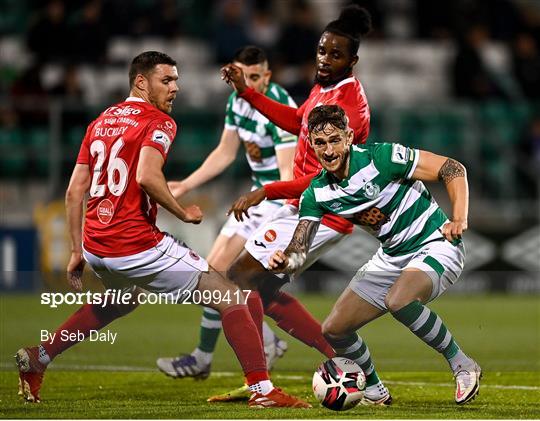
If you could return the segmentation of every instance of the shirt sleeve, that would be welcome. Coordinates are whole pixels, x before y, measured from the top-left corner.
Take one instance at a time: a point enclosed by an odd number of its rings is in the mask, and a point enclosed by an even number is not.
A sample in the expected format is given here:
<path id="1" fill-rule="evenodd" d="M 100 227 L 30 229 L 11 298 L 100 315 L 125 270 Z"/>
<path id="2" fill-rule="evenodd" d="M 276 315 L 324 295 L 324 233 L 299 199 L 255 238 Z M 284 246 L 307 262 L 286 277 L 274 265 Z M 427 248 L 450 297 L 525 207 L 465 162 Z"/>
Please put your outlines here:
<path id="1" fill-rule="evenodd" d="M 277 150 L 290 147 L 295 147 L 297 143 L 297 136 L 290 133 L 271 122 L 269 122 L 267 128 L 272 138 L 275 149 Z M 284 89 L 275 85 L 270 89 L 273 89 L 273 93 L 276 100 L 282 104 L 287 105 L 294 108 L 297 108 L 297 104 Z"/>
<path id="2" fill-rule="evenodd" d="M 308 189 L 305 190 L 300 199 L 299 218 L 301 220 L 303 219 L 315 221 L 320 221 L 326 212 L 322 209 L 315 199 L 314 191 L 313 190 L 313 185 L 310 185 Z"/>
<path id="3" fill-rule="evenodd" d="M 275 124 L 288 132 L 298 135 L 300 133 L 302 117 L 297 114 L 297 109 L 280 103 L 269 98 L 264 95 L 257 92 L 253 88 L 249 88 L 239 96 L 247 101 L 262 114 Z"/>
<path id="4" fill-rule="evenodd" d="M 160 152 L 165 160 L 166 160 L 169 150 L 175 138 L 177 127 L 173 119 L 167 116 L 161 116 L 161 115 L 151 120 L 145 133 L 145 136 L 140 147 L 147 146 L 155 148 Z"/>
<path id="5" fill-rule="evenodd" d="M 236 123 L 233 109 L 234 99 L 237 95 L 233 92 L 229 97 L 226 108 L 225 115 L 225 120 L 224 125 L 226 129 L 236 131 L 238 128 Z"/>
<path id="6" fill-rule="evenodd" d="M 403 178 L 410 179 L 415 169 L 418 162 L 419 153 L 418 149 L 410 148 L 397 143 L 378 143 L 373 145 L 372 152 L 372 157 L 375 167 L 380 171 L 388 174 L 391 179 L 399 179 Z"/>

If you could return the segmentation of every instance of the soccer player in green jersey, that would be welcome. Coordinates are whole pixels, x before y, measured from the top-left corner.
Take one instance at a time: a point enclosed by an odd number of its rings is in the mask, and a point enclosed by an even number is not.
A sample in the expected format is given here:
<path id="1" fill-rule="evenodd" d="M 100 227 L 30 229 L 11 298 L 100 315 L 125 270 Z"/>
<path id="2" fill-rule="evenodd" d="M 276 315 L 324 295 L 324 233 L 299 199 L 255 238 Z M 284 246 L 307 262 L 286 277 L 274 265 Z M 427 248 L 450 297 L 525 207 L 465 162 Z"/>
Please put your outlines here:
<path id="1" fill-rule="evenodd" d="M 465 253 L 461 235 L 467 228 L 468 202 L 468 185 L 464 166 L 453 159 L 391 143 L 377 143 L 365 146 L 352 145 L 353 133 L 342 108 L 335 105 L 323 105 L 313 109 L 309 116 L 308 125 L 310 142 L 323 169 L 313 180 L 302 196 L 300 204 L 300 220 L 290 243 L 284 251 L 277 250 L 269 260 L 269 269 L 278 272 L 293 272 L 304 263 L 312 240 L 325 213 L 333 213 L 346 218 L 359 225 L 381 242 L 381 246 L 371 260 L 360 269 L 337 301 L 322 327 L 323 333 L 338 355 L 354 360 L 366 371 L 374 370 L 368 347 L 356 331 L 371 321 L 388 312 L 428 345 L 443 355 L 448 361 L 456 382 L 455 400 L 458 405 L 470 401 L 478 394 L 481 369 L 477 363 L 462 351 L 439 316 L 425 305 L 442 294 L 446 289 L 456 282 L 464 266 Z M 422 181 L 441 181 L 445 185 L 452 207 L 452 216 L 449 220 L 424 185 Z"/>
<path id="2" fill-rule="evenodd" d="M 292 178 L 293 159 L 298 138 L 276 126 L 243 99 L 233 92 L 227 101 L 224 129 L 219 143 L 197 170 L 182 181 L 169 182 L 169 186 L 176 199 L 207 182 L 225 171 L 235 161 L 240 145 L 244 145 L 246 159 L 251 169 L 251 176 L 254 190 L 274 181 L 286 181 Z M 193 377 L 203 380 L 209 376 L 214 352 L 222 326 L 219 312 L 204 306 L 198 346 L 190 353 L 171 358 L 167 357 L 159 358 L 156 363 L 161 371 L 174 378 Z M 225 273 L 232 262 L 242 251 L 247 239 L 263 222 L 282 206 L 282 201 L 265 200 L 249 210 L 250 218 L 239 222 L 231 215 L 217 237 L 207 258 L 210 265 L 220 272 Z M 296 108 L 296 104 L 283 87 L 271 81 L 271 72 L 265 52 L 257 46 L 247 46 L 239 49 L 232 61 L 243 70 L 247 85 L 267 97 L 282 104 Z M 287 349 L 287 343 L 277 337 L 267 324 L 263 322 L 263 335 L 264 347 L 267 364 L 270 369 L 276 361 Z"/>

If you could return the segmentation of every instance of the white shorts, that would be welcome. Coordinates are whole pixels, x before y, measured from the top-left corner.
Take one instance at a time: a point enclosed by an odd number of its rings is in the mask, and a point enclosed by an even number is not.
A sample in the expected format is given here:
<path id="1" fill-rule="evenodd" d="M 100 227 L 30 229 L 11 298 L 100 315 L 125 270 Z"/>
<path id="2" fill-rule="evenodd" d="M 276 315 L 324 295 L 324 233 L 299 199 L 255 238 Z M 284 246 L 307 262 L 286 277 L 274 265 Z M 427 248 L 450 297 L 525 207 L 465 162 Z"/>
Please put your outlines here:
<path id="1" fill-rule="evenodd" d="M 201 273 L 208 271 L 209 267 L 206 261 L 183 243 L 166 233 L 165 236 L 155 247 L 136 254 L 120 257 L 99 257 L 83 249 L 83 256 L 92 269 L 101 280 L 106 288 L 127 290 L 137 286 L 151 292 L 160 293 L 178 293 L 185 290 L 192 291 L 197 287 Z"/>
<path id="2" fill-rule="evenodd" d="M 244 221 L 237 221 L 233 214 L 231 214 L 221 230 L 219 234 L 229 238 L 235 235 L 238 235 L 247 240 L 256 230 L 260 226 L 276 212 L 282 205 L 281 203 L 272 201 L 264 200 L 259 205 L 252 207 L 248 210 L 249 218 L 244 217 Z"/>
<path id="3" fill-rule="evenodd" d="M 267 269 L 269 259 L 276 250 L 285 250 L 289 244 L 292 238 L 299 221 L 298 208 L 291 205 L 283 205 L 261 226 L 251 235 L 244 246 L 247 251 Z M 316 234 L 311 246 L 305 264 L 294 274 L 297 275 L 303 272 L 317 260 L 321 255 L 344 239 L 346 235 L 321 224 Z"/>
<path id="4" fill-rule="evenodd" d="M 385 254 L 381 246 L 371 260 L 361 267 L 350 282 L 349 286 L 356 294 L 376 307 L 386 311 L 385 298 L 389 290 L 405 268 L 417 268 L 426 273 L 432 280 L 432 292 L 428 302 L 438 297 L 457 281 L 464 267 L 465 251 L 463 243 L 456 246 L 445 240 L 430 242 L 417 251 L 406 255 L 394 257 Z"/>

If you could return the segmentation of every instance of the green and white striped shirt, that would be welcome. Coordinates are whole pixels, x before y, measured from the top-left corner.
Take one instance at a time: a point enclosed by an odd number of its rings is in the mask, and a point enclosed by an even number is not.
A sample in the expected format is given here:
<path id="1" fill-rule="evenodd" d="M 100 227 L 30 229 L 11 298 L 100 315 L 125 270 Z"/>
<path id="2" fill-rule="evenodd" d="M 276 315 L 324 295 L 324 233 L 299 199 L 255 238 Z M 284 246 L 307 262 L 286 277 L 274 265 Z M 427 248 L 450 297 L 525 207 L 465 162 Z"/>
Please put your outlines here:
<path id="1" fill-rule="evenodd" d="M 325 213 L 333 213 L 346 218 L 359 225 L 379 240 L 385 253 L 392 256 L 398 256 L 414 252 L 426 243 L 443 237 L 439 230 L 448 219 L 422 182 L 410 180 L 418 161 L 419 151 L 398 144 L 386 143 L 376 143 L 371 145 L 351 146 L 349 176 L 341 181 L 324 169 L 314 178 L 307 190 L 303 193 L 300 204 L 300 219 L 320 220 Z"/>
<path id="2" fill-rule="evenodd" d="M 227 104 L 225 122 L 225 129 L 236 130 L 241 141 L 255 144 L 256 155 L 250 155 L 246 147 L 246 158 L 252 171 L 252 178 L 255 188 L 263 185 L 280 179 L 279 169 L 276 156 L 276 150 L 288 147 L 296 147 L 297 137 L 279 128 L 251 106 L 247 101 L 238 97 L 235 91 L 230 96 Z M 265 95 L 270 98 L 283 104 L 296 108 L 296 104 L 286 91 L 280 86 L 274 83 L 270 83 Z"/>

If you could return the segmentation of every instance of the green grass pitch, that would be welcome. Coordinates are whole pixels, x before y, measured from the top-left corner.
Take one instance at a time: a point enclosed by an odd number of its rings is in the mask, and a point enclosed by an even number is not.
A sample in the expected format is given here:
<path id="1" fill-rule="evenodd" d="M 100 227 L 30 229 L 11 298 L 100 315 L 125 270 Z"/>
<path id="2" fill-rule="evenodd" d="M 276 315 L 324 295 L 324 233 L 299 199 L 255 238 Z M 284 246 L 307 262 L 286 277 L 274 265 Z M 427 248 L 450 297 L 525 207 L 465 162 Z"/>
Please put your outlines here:
<path id="1" fill-rule="evenodd" d="M 464 350 L 472 355 L 484 368 L 484 376 L 479 397 L 471 404 L 459 407 L 453 403 L 453 379 L 443 358 L 387 315 L 362 329 L 361 333 L 370 347 L 375 364 L 394 397 L 394 404 L 387 408 L 358 407 L 339 413 L 320 407 L 311 393 L 311 375 L 323 357 L 281 332 L 277 333 L 289 341 L 289 352 L 277 363 L 272 379 L 279 386 L 306 399 L 314 405 L 314 409 L 267 409 L 263 410 L 249 409 L 245 402 L 225 404 L 206 404 L 207 396 L 239 386 L 242 380 L 238 363 L 225 340 L 221 337 L 213 365 L 213 374 L 207 381 L 173 380 L 158 372 L 154 364 L 156 357 L 191 351 L 198 339 L 198 322 L 202 311 L 193 305 L 144 305 L 127 317 L 107 327 L 118 334 L 115 344 L 85 342 L 67 351 L 56 359 L 45 376 L 41 404 L 25 404 L 17 397 L 17 377 L 12 356 L 20 346 L 39 343 L 40 329 L 54 330 L 76 307 L 67 305 L 53 310 L 39 303 L 39 295 L 3 295 L 0 299 L 0 418 L 236 418 L 292 419 L 299 418 L 383 418 L 387 419 L 416 418 L 459 419 L 540 418 L 540 309 L 538 296 L 448 295 L 430 305 L 441 316 Z M 335 297 L 305 296 L 301 299 L 321 321 L 333 305 Z"/>

